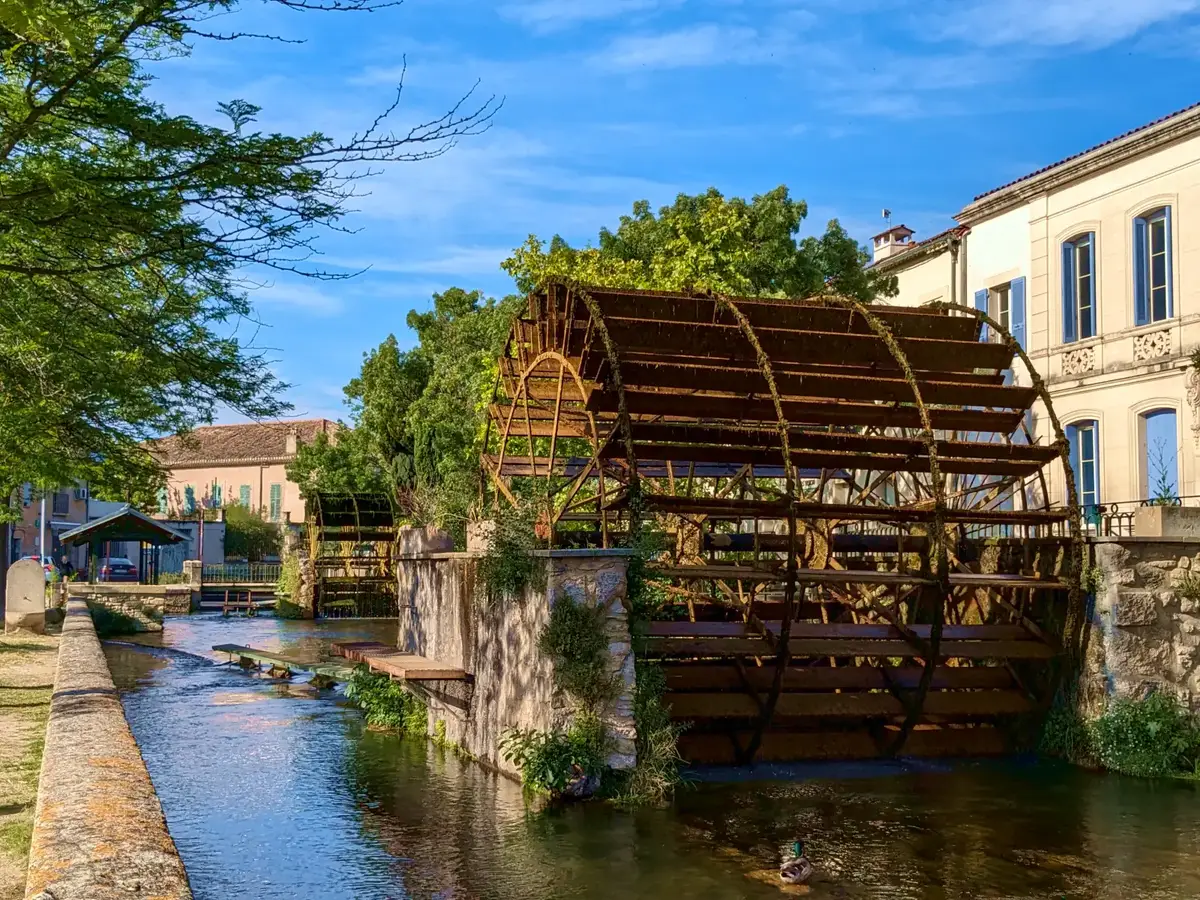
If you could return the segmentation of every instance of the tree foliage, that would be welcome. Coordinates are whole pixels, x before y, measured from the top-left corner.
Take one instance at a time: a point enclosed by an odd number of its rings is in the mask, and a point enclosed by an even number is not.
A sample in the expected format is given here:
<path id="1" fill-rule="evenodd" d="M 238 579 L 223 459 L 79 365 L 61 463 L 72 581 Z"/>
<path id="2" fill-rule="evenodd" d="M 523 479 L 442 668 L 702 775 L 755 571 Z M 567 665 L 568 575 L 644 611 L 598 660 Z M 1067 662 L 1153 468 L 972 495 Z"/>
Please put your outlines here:
<path id="1" fill-rule="evenodd" d="M 24 0 L 0 4 L 0 492 L 7 493 L 24 481 L 57 486 L 75 480 L 152 482 L 157 469 L 143 441 L 209 421 L 222 405 L 254 418 L 274 416 L 286 407 L 263 351 L 253 346 L 253 313 L 242 287 L 245 269 L 280 269 L 315 277 L 332 277 L 309 264 L 313 239 L 324 229 L 338 229 L 356 181 L 376 162 L 421 160 L 448 150 L 456 137 L 485 128 L 495 104 L 461 102 L 443 115 L 395 134 L 386 129 L 396 101 L 362 132 L 340 141 L 318 132 L 298 137 L 253 128 L 258 107 L 237 99 L 220 104 L 229 125 L 217 127 L 169 111 L 149 97 L 155 62 L 188 55 L 198 40 L 242 37 L 207 29 L 239 6 L 239 0 Z M 360 11 L 391 5 L 385 0 L 268 0 L 291 8 Z"/>
<path id="2" fill-rule="evenodd" d="M 252 510 L 240 504 L 232 504 L 224 509 L 225 535 L 225 553 L 227 557 L 244 558 L 250 562 L 258 562 L 269 556 L 279 556 L 282 546 L 282 533 L 278 524 L 267 519 L 262 510 Z"/>
<path id="3" fill-rule="evenodd" d="M 382 490 L 392 494 L 402 509 L 418 521 L 440 524 L 461 536 L 478 484 L 478 465 L 484 417 L 493 386 L 496 363 L 510 325 L 515 298 L 497 301 L 478 292 L 452 288 L 434 296 L 430 312 L 410 312 L 407 321 L 419 341 L 412 350 L 402 350 L 395 336 L 390 334 L 378 347 L 364 354 L 362 370 L 345 388 L 352 428 L 340 429 L 334 441 L 319 439 L 301 447 L 288 468 L 288 475 L 306 491 Z"/>
<path id="4" fill-rule="evenodd" d="M 502 264 L 526 294 L 545 280 L 560 279 L 601 286 L 671 290 L 708 290 L 742 296 L 806 297 L 827 289 L 868 301 L 896 294 L 895 279 L 864 268 L 869 256 L 833 219 L 821 236 L 795 239 L 808 210 L 805 202 L 792 199 L 785 185 L 748 200 L 736 197 L 726 198 L 715 188 L 694 196 L 680 194 L 672 206 L 663 206 L 656 217 L 645 199 L 634 203 L 632 215 L 622 216 L 616 231 L 601 229 L 598 246 L 575 250 L 557 236 L 547 246 L 533 235 Z"/>

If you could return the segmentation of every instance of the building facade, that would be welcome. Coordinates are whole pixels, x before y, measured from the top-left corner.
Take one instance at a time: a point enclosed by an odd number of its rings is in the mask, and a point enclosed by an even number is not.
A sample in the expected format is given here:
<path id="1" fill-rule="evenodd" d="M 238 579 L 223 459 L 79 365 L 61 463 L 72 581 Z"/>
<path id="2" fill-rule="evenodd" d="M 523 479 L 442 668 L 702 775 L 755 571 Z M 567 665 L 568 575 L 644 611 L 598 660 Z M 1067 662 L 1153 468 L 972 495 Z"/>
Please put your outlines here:
<path id="1" fill-rule="evenodd" d="M 268 519 L 282 523 L 303 521 L 304 507 L 299 486 L 286 478 L 286 465 L 295 455 L 299 444 L 314 441 L 318 434 L 335 435 L 339 424 L 325 419 L 303 420 L 200 427 L 185 437 L 171 437 L 155 443 L 154 452 L 167 474 L 167 485 L 159 497 L 159 514 L 174 518 L 194 515 L 198 509 L 217 509 L 237 503 L 262 512 Z"/>
<path id="2" fill-rule="evenodd" d="M 1048 385 L 1057 414 L 1070 441 L 1081 503 L 1094 506 L 1200 495 L 1196 450 L 1200 445 L 1200 377 L 1191 359 L 1200 343 L 1200 103 L 974 198 L 956 217 L 957 227 L 917 243 L 907 229 L 891 229 L 875 238 L 875 268 L 897 276 L 900 294 L 894 302 L 915 306 L 935 299 L 966 304 L 986 311 L 1013 332 Z M 1035 410 L 1034 431 L 1041 443 L 1054 440 L 1051 426 L 1041 409 Z M 1066 478 L 1059 472 L 1050 488 L 1054 500 L 1063 498 Z M 1029 383 L 1020 363 L 1012 376 L 1017 383 Z"/>

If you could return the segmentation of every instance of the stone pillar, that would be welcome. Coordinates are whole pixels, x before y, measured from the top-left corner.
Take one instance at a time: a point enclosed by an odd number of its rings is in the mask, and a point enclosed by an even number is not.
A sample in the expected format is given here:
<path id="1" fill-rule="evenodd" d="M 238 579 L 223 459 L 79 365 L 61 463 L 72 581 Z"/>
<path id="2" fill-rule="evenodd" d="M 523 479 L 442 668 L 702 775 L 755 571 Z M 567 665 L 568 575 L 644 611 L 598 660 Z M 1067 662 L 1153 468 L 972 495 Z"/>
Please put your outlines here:
<path id="1" fill-rule="evenodd" d="M 39 634 L 45 633 L 46 586 L 45 573 L 40 560 L 22 558 L 8 568 L 6 580 L 5 631 L 27 630 Z"/>
<path id="2" fill-rule="evenodd" d="M 198 560 L 184 560 L 182 564 L 182 570 L 184 578 L 184 583 L 188 585 L 192 593 L 190 604 L 191 608 L 198 609 L 200 605 L 203 583 L 203 561 Z"/>

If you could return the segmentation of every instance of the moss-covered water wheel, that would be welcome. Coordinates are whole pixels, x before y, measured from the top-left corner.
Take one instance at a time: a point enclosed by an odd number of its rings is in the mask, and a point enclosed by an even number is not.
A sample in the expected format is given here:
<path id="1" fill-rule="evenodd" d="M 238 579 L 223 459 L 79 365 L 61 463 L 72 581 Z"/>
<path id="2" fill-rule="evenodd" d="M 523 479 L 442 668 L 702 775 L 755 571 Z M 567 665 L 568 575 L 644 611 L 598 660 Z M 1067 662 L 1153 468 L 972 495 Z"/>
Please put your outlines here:
<path id="1" fill-rule="evenodd" d="M 663 533 L 657 568 L 665 600 L 650 628 L 646 654 L 663 661 L 674 716 L 693 723 L 680 742 L 684 756 L 696 762 L 1000 751 L 1014 732 L 1005 726 L 1043 708 L 1053 687 L 1054 659 L 1073 646 L 1073 634 L 1049 623 L 1079 623 L 1079 532 L 1065 439 L 1040 379 L 1012 337 L 974 309 L 943 304 L 915 309 L 870 305 L 836 295 L 787 301 L 625 291 L 553 284 L 530 296 L 527 314 L 515 323 L 500 368 L 484 462 L 492 503 L 539 502 L 548 512 L 553 546 L 619 546 L 640 526 Z M 1053 441 L 1033 440 L 1032 416 L 1045 416 Z M 1067 505 L 1050 507 L 1051 481 L 1065 483 Z M 1013 383 L 1014 360 L 1026 374 Z"/>

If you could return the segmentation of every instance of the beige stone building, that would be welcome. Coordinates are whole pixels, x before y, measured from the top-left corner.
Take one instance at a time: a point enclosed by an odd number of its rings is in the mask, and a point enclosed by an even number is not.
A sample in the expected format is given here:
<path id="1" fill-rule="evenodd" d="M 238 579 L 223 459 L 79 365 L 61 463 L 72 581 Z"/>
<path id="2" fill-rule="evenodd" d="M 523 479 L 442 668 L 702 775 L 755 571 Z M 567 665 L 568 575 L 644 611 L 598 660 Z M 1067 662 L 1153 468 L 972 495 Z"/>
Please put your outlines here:
<path id="1" fill-rule="evenodd" d="M 940 299 L 985 309 L 1018 337 L 1050 388 L 1055 409 L 1067 431 L 1083 504 L 1111 505 L 1170 495 L 1187 499 L 1200 493 L 1196 448 L 1200 445 L 1200 381 L 1190 357 L 1200 344 L 1200 103 L 977 196 L 956 215 L 957 226 L 919 243 L 903 225 L 875 237 L 873 267 L 898 277 L 900 296 L 893 302 L 914 305 Z M 1048 420 L 1035 410 L 1034 428 L 1040 442 L 1053 440 Z M 1059 473 L 1051 489 L 1055 499 L 1062 498 L 1065 478 Z M 1017 383 L 1028 382 L 1018 363 Z"/>
<path id="2" fill-rule="evenodd" d="M 295 456 L 298 444 L 311 442 L 319 434 L 335 435 L 339 424 L 325 419 L 302 420 L 199 427 L 185 438 L 173 437 L 157 442 L 155 452 L 167 473 L 167 487 L 159 496 L 159 513 L 173 517 L 192 515 L 198 508 L 219 508 L 237 503 L 263 512 L 270 520 L 282 522 L 302 522 L 305 515 L 299 486 L 287 479 L 285 466 Z"/>

